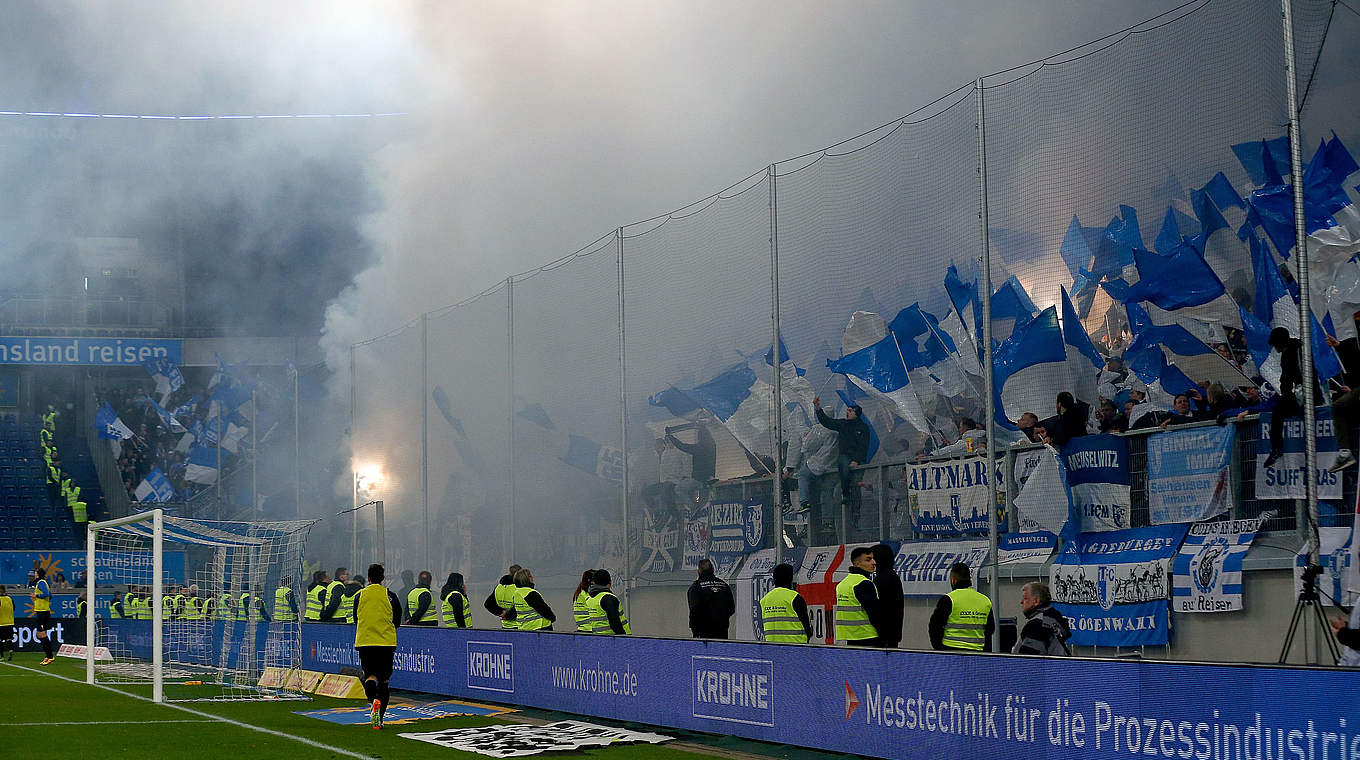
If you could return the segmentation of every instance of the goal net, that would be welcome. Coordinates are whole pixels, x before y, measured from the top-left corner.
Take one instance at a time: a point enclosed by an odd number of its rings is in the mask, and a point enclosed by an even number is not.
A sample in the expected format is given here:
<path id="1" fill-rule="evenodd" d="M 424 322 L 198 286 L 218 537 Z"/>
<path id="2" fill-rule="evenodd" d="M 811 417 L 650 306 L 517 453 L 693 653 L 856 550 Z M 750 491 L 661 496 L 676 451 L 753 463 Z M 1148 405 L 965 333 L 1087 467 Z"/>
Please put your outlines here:
<path id="1" fill-rule="evenodd" d="M 304 605 L 302 563 L 306 537 L 314 521 L 282 522 L 214 522 L 172 517 L 155 510 L 110 521 L 89 523 L 88 529 L 86 598 L 100 600 L 87 620 L 87 682 L 111 684 L 150 684 L 156 701 L 304 699 L 307 695 L 288 686 L 289 676 L 300 665 L 300 612 Z"/>

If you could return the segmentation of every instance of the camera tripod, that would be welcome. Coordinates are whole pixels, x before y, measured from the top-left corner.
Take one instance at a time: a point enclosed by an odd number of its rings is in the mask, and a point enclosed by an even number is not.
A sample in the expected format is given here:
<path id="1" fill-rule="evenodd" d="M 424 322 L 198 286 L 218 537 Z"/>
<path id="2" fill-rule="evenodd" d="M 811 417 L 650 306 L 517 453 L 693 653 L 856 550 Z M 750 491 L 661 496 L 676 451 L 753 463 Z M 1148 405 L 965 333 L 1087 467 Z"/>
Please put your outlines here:
<path id="1" fill-rule="evenodd" d="M 1310 565 L 1304 571 L 1301 579 L 1303 586 L 1299 594 L 1282 648 L 1278 662 L 1283 665 L 1287 660 L 1301 625 L 1308 616 L 1304 610 L 1308 608 L 1312 609 L 1314 618 L 1322 634 L 1332 658 L 1331 664 L 1336 664 L 1340 658 L 1339 645 L 1331 631 L 1323 610 L 1317 586 L 1317 579 L 1324 569 L 1319 565 Z"/>

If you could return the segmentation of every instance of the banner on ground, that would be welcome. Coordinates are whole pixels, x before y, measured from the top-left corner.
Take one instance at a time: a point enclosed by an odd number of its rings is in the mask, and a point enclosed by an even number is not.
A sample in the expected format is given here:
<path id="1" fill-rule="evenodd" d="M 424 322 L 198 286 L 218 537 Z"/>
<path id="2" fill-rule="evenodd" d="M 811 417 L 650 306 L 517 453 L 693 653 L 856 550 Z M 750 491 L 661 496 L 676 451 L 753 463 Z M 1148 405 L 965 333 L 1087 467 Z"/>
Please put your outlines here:
<path id="1" fill-rule="evenodd" d="M 1147 485 L 1151 524 L 1198 522 L 1229 512 L 1234 502 L 1230 479 L 1230 470 L 1236 439 L 1234 425 L 1169 431 L 1147 436 Z"/>
<path id="2" fill-rule="evenodd" d="M 1055 608 L 1067 617 L 1072 631 L 1071 645 L 1117 646 L 1166 645 L 1169 641 L 1169 616 L 1170 576 L 1172 560 L 1185 536 L 1188 526 L 1180 524 L 1095 533 L 1082 533 L 1071 548 L 1065 546 L 1050 570 L 1050 587 Z"/>
<path id="3" fill-rule="evenodd" d="M 765 539 L 764 505 L 760 500 L 750 499 L 743 501 L 715 501 L 708 504 L 709 530 L 709 540 L 708 555 L 714 563 L 718 576 L 729 577 L 735 572 L 738 563 L 744 555 L 761 547 Z"/>
<path id="4" fill-rule="evenodd" d="M 398 725 L 414 723 L 423 720 L 462 716 L 473 716 L 492 717 L 514 712 L 511 708 L 483 705 L 451 700 L 428 702 L 392 702 L 384 714 L 383 721 L 385 725 Z M 318 719 L 326 722 L 343 725 L 365 725 L 370 723 L 371 704 L 307 711 L 299 711 L 294 714 Z"/>
<path id="5" fill-rule="evenodd" d="M 969 534 L 987 533 L 989 529 L 989 509 L 992 502 L 992 494 L 987 459 L 980 457 L 905 465 L 905 478 L 907 485 L 908 499 L 917 536 L 959 536 Z"/>
<path id="6" fill-rule="evenodd" d="M 975 581 L 982 579 L 989 552 L 989 543 L 985 540 L 944 542 L 940 541 L 905 541 L 899 546 L 894 562 L 894 569 L 902 580 L 904 597 L 936 597 L 951 592 L 948 577 L 949 568 L 956 562 L 963 562 L 972 569 Z"/>
<path id="7" fill-rule="evenodd" d="M 1320 538 L 1319 563 L 1324 570 L 1316 581 L 1319 597 L 1324 606 L 1334 606 L 1339 603 L 1348 606 L 1353 602 L 1355 595 L 1347 591 L 1345 581 L 1350 568 L 1352 553 L 1350 544 L 1352 531 L 1351 527 L 1320 527 L 1318 531 Z M 1302 574 L 1308 563 L 1308 557 L 1312 544 L 1311 540 L 1298 550 L 1295 560 L 1294 575 L 1295 597 L 1302 591 Z"/>
<path id="8" fill-rule="evenodd" d="M 1270 467 L 1264 466 L 1270 452 L 1269 433 L 1272 412 L 1261 413 L 1259 436 L 1256 448 L 1255 496 L 1259 499 L 1305 499 L 1305 452 L 1304 421 L 1302 416 L 1287 418 L 1283 425 L 1283 455 Z M 1315 422 L 1317 454 L 1317 498 L 1322 499 L 1342 499 L 1342 485 L 1340 475 L 1326 471 L 1335 461 L 1338 448 L 1334 433 L 1332 414 L 1329 405 L 1315 408 Z"/>
<path id="9" fill-rule="evenodd" d="M 1242 563 L 1263 520 L 1249 519 L 1197 523 L 1191 526 L 1174 563 L 1172 608 L 1174 612 L 1195 613 L 1236 611 L 1244 609 L 1242 585 Z"/>
<path id="10" fill-rule="evenodd" d="M 1081 532 L 1089 532 L 1120 530 L 1130 528 L 1130 487 L 1128 445 L 1125 437 L 1108 434 L 1075 437 L 1062 447 L 1061 456 L 1066 469 L 1066 477 L 1072 500 L 1081 517 Z"/>
<path id="11" fill-rule="evenodd" d="M 1211 736 L 1268 737 L 1300 745 L 1311 721 L 1316 732 L 1360 724 L 1360 707 L 1354 699 L 1300 699 L 1300 695 L 1353 694 L 1356 673 L 1328 668 L 1060 658 L 972 657 L 911 650 L 872 650 L 728 641 L 467 629 L 399 627 L 392 685 L 451 698 L 504 703 L 612 720 L 712 733 L 882 758 L 1005 758 L 1038 756 L 1080 760 L 1143 757 L 1148 746 L 1160 758 L 1173 753 L 1210 755 Z M 352 627 L 302 623 L 301 667 L 333 673 L 358 664 Z M 1200 745 L 1160 740 L 1178 728 L 1207 737 Z"/>
<path id="12" fill-rule="evenodd" d="M 46 569 L 49 581 L 53 580 L 57 573 L 63 573 L 72 585 L 82 583 L 86 565 L 86 551 L 21 551 L 0 551 L 0 585 L 27 585 L 29 571 L 37 565 Z M 150 552 L 113 551 L 98 553 L 96 563 L 96 585 L 103 586 L 146 582 L 152 571 L 152 557 Z M 184 551 L 163 551 L 163 568 L 167 583 L 184 583 L 186 575 Z"/>
<path id="13" fill-rule="evenodd" d="M 475 753 L 496 758 L 514 758 L 559 751 L 576 751 L 615 744 L 647 743 L 654 744 L 670 741 L 672 737 L 568 720 L 541 725 L 512 724 L 448 729 L 441 731 L 399 734 L 402 738 L 412 739 L 452 749 Z"/>

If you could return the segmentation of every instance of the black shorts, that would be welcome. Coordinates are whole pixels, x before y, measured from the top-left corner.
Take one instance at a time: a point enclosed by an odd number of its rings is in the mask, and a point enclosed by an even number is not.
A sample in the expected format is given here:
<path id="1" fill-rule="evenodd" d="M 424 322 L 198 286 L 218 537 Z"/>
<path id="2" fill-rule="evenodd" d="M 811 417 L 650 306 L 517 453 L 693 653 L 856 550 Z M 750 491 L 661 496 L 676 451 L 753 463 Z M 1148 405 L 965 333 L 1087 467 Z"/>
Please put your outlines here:
<path id="1" fill-rule="evenodd" d="M 35 627 L 39 630 L 46 631 L 51 628 L 50 622 L 51 618 L 51 614 L 50 611 L 37 611 L 33 613 L 36 621 Z"/>
<path id="2" fill-rule="evenodd" d="M 379 682 L 386 682 L 390 680 L 393 670 L 393 663 L 395 647 L 389 646 L 362 646 L 356 648 L 359 654 L 362 672 L 365 680 L 370 676 L 375 676 Z"/>
<path id="3" fill-rule="evenodd" d="M 14 635 L 14 625 L 5 625 L 0 627 L 0 648 L 6 647 L 13 643 Z"/>

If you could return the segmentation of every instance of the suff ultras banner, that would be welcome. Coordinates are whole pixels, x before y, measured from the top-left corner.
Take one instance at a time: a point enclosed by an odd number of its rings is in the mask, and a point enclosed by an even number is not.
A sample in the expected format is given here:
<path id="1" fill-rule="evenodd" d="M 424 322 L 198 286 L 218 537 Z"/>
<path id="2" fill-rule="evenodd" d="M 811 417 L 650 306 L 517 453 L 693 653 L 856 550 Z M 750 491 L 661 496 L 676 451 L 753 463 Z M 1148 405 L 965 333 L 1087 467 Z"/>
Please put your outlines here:
<path id="1" fill-rule="evenodd" d="M 1238 666 L 852 649 L 838 647 L 405 627 L 399 629 L 392 687 L 488 702 L 498 702 L 887 758 L 1199 758 L 1217 760 L 1260 757 L 1310 759 L 1339 756 L 1337 746 L 1360 749 L 1360 701 L 1319 697 L 1357 694 L 1360 672 L 1267 666 Z M 359 665 L 351 626 L 303 624 L 303 668 L 328 672 Z"/>

